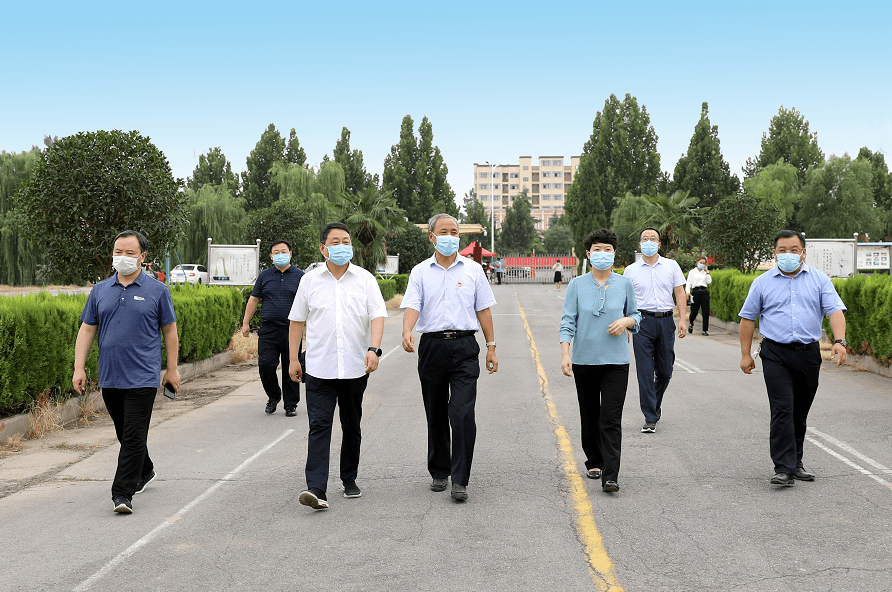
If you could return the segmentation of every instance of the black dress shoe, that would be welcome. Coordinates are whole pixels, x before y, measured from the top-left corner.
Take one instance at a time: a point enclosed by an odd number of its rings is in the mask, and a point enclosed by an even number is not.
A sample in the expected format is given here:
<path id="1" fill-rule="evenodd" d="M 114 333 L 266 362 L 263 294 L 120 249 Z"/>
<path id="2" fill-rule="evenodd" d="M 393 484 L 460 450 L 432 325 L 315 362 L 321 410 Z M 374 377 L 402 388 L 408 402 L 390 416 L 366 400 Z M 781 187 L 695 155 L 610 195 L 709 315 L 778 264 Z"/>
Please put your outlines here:
<path id="1" fill-rule="evenodd" d="M 619 485 L 614 481 L 606 481 L 601 488 L 605 492 L 619 492 Z"/>
<path id="2" fill-rule="evenodd" d="M 441 492 L 446 490 L 448 482 L 446 478 L 439 479 L 434 477 L 430 486 L 430 490 L 436 492 Z"/>
<path id="3" fill-rule="evenodd" d="M 777 473 L 771 478 L 770 483 L 775 485 L 788 486 L 794 486 L 794 478 L 790 474 L 784 473 Z"/>
<path id="4" fill-rule="evenodd" d="M 807 471 L 803 467 L 799 467 L 793 475 L 792 475 L 795 479 L 805 481 L 815 481 L 815 474 Z"/>
<path id="5" fill-rule="evenodd" d="M 265 413 L 267 414 L 271 414 L 275 413 L 276 409 L 277 403 L 273 402 L 269 401 L 271 402 L 268 402 L 265 408 Z"/>
<path id="6" fill-rule="evenodd" d="M 286 416 L 289 417 L 294 417 L 297 415 L 296 406 L 288 406 L 286 407 L 285 408 Z"/>
<path id="7" fill-rule="evenodd" d="M 461 485 L 453 483 L 452 487 L 451 496 L 455 501 L 459 502 L 463 502 L 468 499 L 468 495 L 466 486 Z"/>

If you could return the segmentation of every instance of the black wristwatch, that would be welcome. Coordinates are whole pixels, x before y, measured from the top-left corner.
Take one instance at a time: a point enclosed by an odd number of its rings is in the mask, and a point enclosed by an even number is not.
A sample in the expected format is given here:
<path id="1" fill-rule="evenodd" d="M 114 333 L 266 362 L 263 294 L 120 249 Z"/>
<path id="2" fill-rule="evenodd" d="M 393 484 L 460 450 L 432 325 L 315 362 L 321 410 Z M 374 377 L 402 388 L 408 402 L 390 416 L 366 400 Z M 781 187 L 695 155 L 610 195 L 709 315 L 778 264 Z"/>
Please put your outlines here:
<path id="1" fill-rule="evenodd" d="M 369 347 L 368 350 L 370 352 L 374 352 L 379 358 L 382 356 L 383 352 L 380 348 Z"/>
<path id="2" fill-rule="evenodd" d="M 846 340 L 844 339 L 838 339 L 833 342 L 834 345 L 838 343 L 843 345 L 843 347 L 847 347 L 848 345 Z"/>

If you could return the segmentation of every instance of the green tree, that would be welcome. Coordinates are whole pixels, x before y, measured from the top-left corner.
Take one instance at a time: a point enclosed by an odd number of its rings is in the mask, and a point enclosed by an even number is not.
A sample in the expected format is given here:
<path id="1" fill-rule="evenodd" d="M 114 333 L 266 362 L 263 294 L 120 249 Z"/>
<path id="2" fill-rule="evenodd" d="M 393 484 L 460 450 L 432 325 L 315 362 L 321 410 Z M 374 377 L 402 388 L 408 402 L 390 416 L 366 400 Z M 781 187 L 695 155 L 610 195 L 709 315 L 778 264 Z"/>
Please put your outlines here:
<path id="1" fill-rule="evenodd" d="M 388 237 L 386 241 L 387 255 L 399 255 L 399 274 L 409 274 L 414 266 L 433 255 L 434 247 L 430 241 L 428 232 L 410 223 L 402 233 Z"/>
<path id="2" fill-rule="evenodd" d="M 205 184 L 197 190 L 186 189 L 187 200 L 186 204 L 188 223 L 185 239 L 178 250 L 178 254 L 182 262 L 194 262 L 207 265 L 207 239 L 212 238 L 215 244 L 236 244 L 241 237 L 245 219 L 244 200 L 233 197 L 228 188 L 222 185 Z"/>
<path id="3" fill-rule="evenodd" d="M 772 118 L 768 133 L 763 133 L 760 154 L 754 159 L 748 159 L 743 170 L 747 178 L 754 176 L 759 170 L 781 159 L 797 168 L 800 186 L 805 183 L 807 170 L 820 164 L 825 160 L 817 142 L 817 133 L 809 132 L 809 124 L 796 109 L 786 109 L 781 105 L 778 115 Z"/>
<path id="4" fill-rule="evenodd" d="M 676 191 L 670 195 L 660 193 L 653 196 L 642 195 L 645 201 L 645 217 L 643 226 L 656 228 L 663 238 L 663 242 L 669 251 L 694 246 L 699 239 L 700 233 L 699 223 L 701 217 L 710 209 L 694 207 L 700 202 L 698 197 L 690 196 L 687 191 Z"/>
<path id="5" fill-rule="evenodd" d="M 350 229 L 353 239 L 355 259 L 359 265 L 374 274 L 378 265 L 386 261 L 385 237 L 397 235 L 405 230 L 408 224 L 405 219 L 405 212 L 396 205 L 396 201 L 389 192 L 383 191 L 375 187 L 367 187 L 364 191 L 358 194 L 341 193 L 333 206 L 338 218 L 344 222 Z"/>
<path id="6" fill-rule="evenodd" d="M 424 223 L 435 213 L 448 213 L 458 218 L 458 213 L 454 193 L 447 180 L 448 169 L 437 146 L 433 144 L 432 125 L 425 116 L 418 128 L 419 138 L 414 136 L 414 123 L 410 115 L 406 115 L 402 120 L 399 143 L 392 146 L 391 151 L 385 159 L 383 177 L 383 189 L 392 193 L 399 207 L 406 211 L 406 215 L 411 222 Z"/>
<path id="7" fill-rule="evenodd" d="M 305 151 L 300 145 L 295 128 L 291 128 L 287 142 L 284 151 L 284 158 L 285 162 L 303 167 L 306 164 L 307 158 Z"/>
<path id="8" fill-rule="evenodd" d="M 638 247 L 641 232 L 645 226 L 644 222 L 647 216 L 647 201 L 641 196 L 627 192 L 618 202 L 612 213 L 610 227 L 617 235 L 618 240 L 617 251 L 617 263 L 627 265 L 635 262 L 635 252 Z"/>
<path id="9" fill-rule="evenodd" d="M 500 253 L 511 254 L 529 254 L 538 239 L 534 221 L 531 215 L 531 205 L 525 196 L 521 194 L 516 197 L 513 203 L 508 209 L 497 240 L 497 248 Z"/>
<path id="10" fill-rule="evenodd" d="M 30 285 L 35 283 L 37 270 L 40 260 L 29 234 L 22 229 L 22 223 L 13 204 L 13 197 L 27 179 L 42 156 L 40 149 L 35 146 L 31 151 L 18 153 L 0 152 L 0 284 L 15 285 Z"/>
<path id="11" fill-rule="evenodd" d="M 340 220 L 338 211 L 335 207 L 339 194 L 345 192 L 345 176 L 341 165 L 335 162 L 323 162 L 318 171 L 300 165 L 278 162 L 273 165 L 270 174 L 271 180 L 278 190 L 280 198 L 297 199 L 313 217 L 315 225 L 320 229 L 328 223 Z"/>
<path id="12" fill-rule="evenodd" d="M 231 196 L 237 196 L 239 189 L 239 180 L 237 175 L 232 172 L 231 164 L 222 152 L 220 147 L 209 148 L 207 154 L 199 155 L 199 163 L 194 169 L 192 177 L 188 178 L 186 184 L 188 188 L 197 191 L 204 185 L 210 185 L 225 186 Z"/>
<path id="13" fill-rule="evenodd" d="M 310 214 L 299 200 L 292 198 L 278 199 L 269 207 L 252 211 L 247 214 L 241 235 L 241 244 L 254 244 L 257 238 L 261 239 L 261 267 L 265 269 L 272 264 L 268 256 L 273 240 L 286 240 L 292 245 L 292 263 L 303 269 L 320 258 L 318 247 L 320 228 L 316 227 Z"/>
<path id="14" fill-rule="evenodd" d="M 243 196 L 246 202 L 246 209 L 251 210 L 261 209 L 269 206 L 279 197 L 277 188 L 271 181 L 270 172 L 275 162 L 285 160 L 285 140 L 271 123 L 262 134 L 260 139 L 247 158 L 246 163 L 247 170 L 241 173 Z"/>
<path id="15" fill-rule="evenodd" d="M 873 152 L 864 146 L 859 152 L 858 158 L 868 161 L 873 169 L 872 186 L 873 200 L 878 210 L 883 214 L 885 224 L 881 238 L 888 241 L 892 235 L 892 176 L 885 161 L 884 154 L 880 152 Z"/>
<path id="16" fill-rule="evenodd" d="M 344 127 L 332 153 L 333 161 L 338 163 L 343 169 L 345 178 L 346 192 L 357 194 L 372 186 L 378 187 L 379 180 L 377 175 L 372 176 L 366 171 L 363 160 L 363 153 L 359 150 L 351 150 L 350 143 L 351 133 L 348 128 Z M 323 159 L 323 165 L 331 160 L 325 155 Z"/>
<path id="17" fill-rule="evenodd" d="M 186 196 L 179 190 L 181 182 L 173 177 L 167 159 L 149 140 L 138 132 L 114 131 L 82 132 L 56 141 L 39 161 L 13 202 L 22 211 L 24 230 L 34 236 L 40 236 L 43 247 L 41 255 L 47 265 L 47 276 L 66 282 L 96 281 L 111 275 L 111 254 L 115 235 L 129 228 L 143 233 L 150 241 L 150 256 L 164 254 L 184 237 Z"/>
<path id="18" fill-rule="evenodd" d="M 633 195 L 652 194 L 658 191 L 664 182 L 657 145 L 657 137 L 645 107 L 639 107 L 637 99 L 627 93 L 622 103 L 612 93 L 602 110 L 598 112 L 594 121 L 592 135 L 583 148 L 578 171 L 568 191 L 564 208 L 575 237 L 577 252 L 583 252 L 583 238 L 594 229 L 605 227 L 610 219 L 616 200 L 630 191 Z"/>
<path id="19" fill-rule="evenodd" d="M 852 160 L 847 154 L 841 157 L 831 156 L 823 166 L 812 169 L 802 190 L 799 218 L 808 236 L 816 238 L 850 238 L 853 233 L 875 235 L 882 231 L 882 222 L 874 205 L 872 187 L 873 171 L 870 163 L 863 159 Z"/>
<path id="20" fill-rule="evenodd" d="M 562 225 L 553 225 L 544 233 L 543 242 L 545 252 L 549 254 L 561 254 L 570 253 L 574 244 L 573 234 L 569 227 Z"/>
<path id="21" fill-rule="evenodd" d="M 486 230 L 492 228 L 490 214 L 484 205 L 477 198 L 476 191 L 472 188 L 469 193 L 465 194 L 463 202 L 463 212 L 460 218 L 461 222 L 467 224 L 479 224 Z M 483 246 L 488 248 L 489 245 L 488 232 L 478 233 L 461 235 L 460 247 L 462 249 L 472 242 L 479 241 Z"/>
<path id="22" fill-rule="evenodd" d="M 730 173 L 729 165 L 723 157 L 718 136 L 718 127 L 710 124 L 708 113 L 708 103 L 702 102 L 700 118 L 696 125 L 686 154 L 681 157 L 676 165 L 672 185 L 672 191 L 682 190 L 700 198 L 700 206 L 707 207 L 714 205 L 723 198 L 738 193 L 740 185 L 739 179 Z"/>
<path id="23" fill-rule="evenodd" d="M 761 262 L 772 258 L 774 235 L 782 228 L 783 218 L 777 205 L 772 202 L 751 195 L 746 194 L 739 196 L 731 196 L 722 200 L 706 214 L 703 229 L 704 249 L 722 263 L 745 272 L 753 271 Z"/>
<path id="24" fill-rule="evenodd" d="M 800 197 L 800 186 L 797 168 L 779 158 L 777 163 L 768 165 L 761 169 L 754 175 L 744 180 L 744 189 L 747 194 L 773 202 L 779 209 L 785 220 L 784 228 L 795 228 L 794 219 Z"/>

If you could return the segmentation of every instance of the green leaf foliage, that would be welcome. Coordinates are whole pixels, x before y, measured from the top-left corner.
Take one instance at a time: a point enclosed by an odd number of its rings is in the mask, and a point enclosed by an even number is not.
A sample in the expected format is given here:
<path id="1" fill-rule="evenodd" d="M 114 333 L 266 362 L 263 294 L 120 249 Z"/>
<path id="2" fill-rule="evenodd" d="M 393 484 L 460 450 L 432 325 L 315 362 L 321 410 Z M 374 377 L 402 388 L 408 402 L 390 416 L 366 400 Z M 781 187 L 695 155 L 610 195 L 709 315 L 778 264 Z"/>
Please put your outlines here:
<path id="1" fill-rule="evenodd" d="M 428 232 L 414 225 L 410 225 L 400 234 L 386 238 L 387 255 L 399 255 L 399 274 L 409 274 L 414 266 L 433 255 L 434 247 L 430 241 Z"/>
<path id="2" fill-rule="evenodd" d="M 808 237 L 817 238 L 851 238 L 854 233 L 876 236 L 883 230 L 883 222 L 873 203 L 872 181 L 873 171 L 870 163 L 862 158 L 853 160 L 847 155 L 840 157 L 832 157 L 824 164 L 809 171 L 806 183 L 803 187 L 798 217 Z"/>
<path id="3" fill-rule="evenodd" d="M 271 180 L 277 188 L 280 198 L 297 200 L 307 212 L 311 214 L 315 226 L 320 229 L 330 222 L 340 221 L 340 214 L 336 205 L 340 194 L 346 191 L 344 169 L 336 162 L 329 161 L 323 163 L 319 170 L 284 162 L 275 163 L 270 172 Z"/>
<path id="4" fill-rule="evenodd" d="M 508 210 L 501 227 L 497 242 L 497 249 L 500 254 L 530 254 L 539 237 L 535 228 L 534 220 L 531 215 L 531 204 L 524 195 L 518 195 Z"/>
<path id="5" fill-rule="evenodd" d="M 170 288 L 177 321 L 177 331 L 179 339 L 179 359 L 184 362 L 192 362 L 206 359 L 226 349 L 231 341 L 233 335 L 241 324 L 243 309 L 243 299 L 241 289 L 233 287 L 205 286 L 186 283 Z"/>
<path id="6" fill-rule="evenodd" d="M 341 191 L 357 194 L 372 186 L 377 187 L 379 183 L 378 175 L 371 175 L 366 171 L 363 160 L 363 153 L 359 150 L 351 150 L 350 143 L 351 132 L 344 126 L 340 137 L 336 143 L 331 159 L 343 168 L 345 180 L 345 188 Z M 326 154 L 323 158 L 323 165 L 331 161 Z"/>
<path id="7" fill-rule="evenodd" d="M 872 185 L 873 200 L 884 222 L 884 227 L 881 235 L 873 238 L 887 241 L 892 239 L 892 176 L 885 161 L 884 153 L 874 152 L 863 146 L 859 152 L 858 159 L 868 160 L 873 170 Z"/>
<path id="8" fill-rule="evenodd" d="M 382 279 L 378 278 L 377 281 L 380 291 L 381 289 L 382 296 L 385 302 L 393 298 L 397 292 L 396 291 L 396 282 L 392 279 Z"/>
<path id="9" fill-rule="evenodd" d="M 572 231 L 567 226 L 557 225 L 550 228 L 544 233 L 543 242 L 545 252 L 549 254 L 563 254 L 570 253 L 573 247 L 574 243 Z"/>
<path id="10" fill-rule="evenodd" d="M 408 227 L 403 210 L 397 206 L 396 201 L 388 191 L 382 191 L 372 185 L 358 194 L 338 193 L 338 200 L 332 205 L 338 219 L 349 227 L 354 247 L 354 260 L 361 266 L 372 273 L 376 273 L 377 265 L 386 262 L 387 251 L 385 247 L 385 239 L 389 236 L 399 235 Z"/>
<path id="11" fill-rule="evenodd" d="M 489 229 L 492 227 L 490 214 L 484 205 L 476 197 L 476 193 L 473 188 L 470 193 L 465 195 L 463 202 L 464 211 L 460 219 L 462 223 L 469 224 L 479 224 L 485 229 Z M 463 234 L 460 238 L 460 247 L 462 249 L 472 242 L 478 241 L 484 246 L 488 248 L 490 243 L 488 234 L 482 233 L 477 233 L 473 234 Z"/>
<path id="12" fill-rule="evenodd" d="M 272 183 L 270 173 L 274 163 L 285 160 L 285 152 L 286 142 L 272 122 L 262 134 L 260 139 L 246 159 L 246 171 L 241 173 L 243 196 L 246 202 L 246 209 L 250 211 L 269 207 L 279 196 L 278 187 Z"/>
<path id="13" fill-rule="evenodd" d="M 810 132 L 808 121 L 795 109 L 785 109 L 782 105 L 777 115 L 772 118 L 768 133 L 763 133 L 760 153 L 757 158 L 747 160 L 743 170 L 747 178 L 754 176 L 762 168 L 775 163 L 780 159 L 796 168 L 800 186 L 806 182 L 806 174 L 809 169 L 822 163 L 824 158 L 817 142 L 817 133 Z"/>
<path id="14" fill-rule="evenodd" d="M 114 131 L 83 132 L 55 141 L 35 166 L 29 179 L 15 198 L 16 207 L 21 211 L 25 232 L 41 237 L 42 257 L 47 266 L 47 274 L 59 282 L 79 283 L 108 277 L 111 273 L 111 256 L 115 235 L 126 229 L 139 231 L 149 239 L 149 257 L 161 256 L 182 239 L 186 223 L 185 208 L 186 195 L 178 191 L 181 182 L 173 178 L 167 159 L 149 140 L 138 132 Z"/>
<path id="15" fill-rule="evenodd" d="M 206 185 L 223 186 L 234 198 L 239 192 L 239 177 L 232 171 L 231 164 L 222 152 L 220 147 L 209 148 L 207 153 L 199 156 L 199 163 L 194 169 L 192 177 L 188 178 L 186 184 L 188 188 L 197 191 Z"/>
<path id="16" fill-rule="evenodd" d="M 797 170 L 793 165 L 785 163 L 782 158 L 775 163 L 765 166 L 754 175 L 744 180 L 744 189 L 747 194 L 773 203 L 778 207 L 781 214 L 785 218 L 784 228 L 792 228 L 795 224 L 794 220 L 800 198 L 800 184 Z"/>
<path id="17" fill-rule="evenodd" d="M 177 250 L 181 262 L 207 264 L 207 239 L 212 237 L 214 244 L 237 244 L 240 239 L 245 219 L 244 200 L 234 197 L 226 186 L 204 184 L 198 190 L 186 189 L 188 225 L 186 229 L 186 238 Z"/>
<path id="18" fill-rule="evenodd" d="M 753 271 L 759 263 L 772 258 L 774 237 L 782 227 L 783 219 L 777 206 L 772 202 L 748 195 L 727 197 L 709 211 L 705 217 L 702 232 L 704 250 L 723 264 L 745 272 Z"/>
<path id="19" fill-rule="evenodd" d="M 13 196 L 29 177 L 31 172 L 42 157 L 41 151 L 35 146 L 31 151 L 19 153 L 0 152 L 0 284 L 15 285 L 31 285 L 35 283 L 39 261 L 38 254 L 29 234 L 23 230 L 21 221 L 18 216 L 18 212 L 14 209 Z"/>
<path id="20" fill-rule="evenodd" d="M 618 242 L 616 259 L 617 264 L 628 265 L 635 262 L 635 252 L 638 248 L 641 232 L 645 226 L 644 222 L 647 216 L 647 202 L 644 197 L 635 195 L 627 192 L 624 197 L 620 198 L 611 215 L 610 227 L 617 235 Z"/>
<path id="21" fill-rule="evenodd" d="M 274 240 L 287 240 L 292 246 L 292 263 L 303 269 L 313 262 L 319 260 L 321 256 L 318 249 L 320 228 L 315 225 L 311 215 L 300 201 L 294 198 L 279 199 L 269 207 L 247 213 L 241 236 L 241 244 L 253 244 L 257 238 L 261 239 L 260 252 L 261 269 L 265 269 L 272 264 L 268 256 Z"/>
<path id="22" fill-rule="evenodd" d="M 284 151 L 284 159 L 286 163 L 302 166 L 306 165 L 307 157 L 305 151 L 300 145 L 295 128 L 291 128 L 287 142 Z"/>
<path id="23" fill-rule="evenodd" d="M 410 275 L 408 274 L 400 274 L 391 278 L 394 280 L 397 294 L 405 294 L 409 279 Z"/>
<path id="24" fill-rule="evenodd" d="M 741 322 L 738 314 L 742 307 L 752 283 L 759 273 L 743 273 L 735 269 L 711 269 L 710 274 L 712 278 L 712 282 L 709 287 L 710 295 L 710 307 L 714 315 L 720 320 L 727 322 Z"/>
<path id="25" fill-rule="evenodd" d="M 426 223 L 435 213 L 446 213 L 458 218 L 458 208 L 455 202 L 455 195 L 447 179 L 448 169 L 438 147 L 433 144 L 432 124 L 425 116 L 418 128 L 419 138 L 414 136 L 414 123 L 410 115 L 406 115 L 402 120 L 399 143 L 392 146 L 391 150 L 385 159 L 383 177 L 383 189 L 392 193 L 399 207 L 404 210 L 409 221 L 413 223 Z"/>
<path id="26" fill-rule="evenodd" d="M 703 207 L 710 207 L 718 203 L 722 198 L 737 194 L 740 186 L 739 179 L 730 173 L 729 164 L 723 159 L 718 136 L 718 127 L 710 124 L 708 113 L 708 105 L 705 101 L 702 105 L 700 118 L 696 125 L 686 154 L 680 158 L 675 168 L 672 185 L 673 191 L 683 190 L 700 199 L 699 204 Z"/>
<path id="27" fill-rule="evenodd" d="M 643 227 L 650 227 L 655 228 L 660 232 L 663 244 L 671 250 L 696 246 L 699 241 L 700 229 L 698 225 L 701 218 L 710 208 L 696 208 L 699 198 L 688 195 L 688 191 L 676 191 L 671 195 L 660 193 L 653 196 L 641 195 L 645 203 L 645 217 Z"/>
<path id="28" fill-rule="evenodd" d="M 834 285 L 847 308 L 846 317 L 846 338 L 851 349 L 857 354 L 871 356 L 881 364 L 888 367 L 892 362 L 892 275 L 865 275 L 839 280 L 833 280 Z M 828 336 L 833 334 L 828 320 L 825 316 L 824 328 Z"/>

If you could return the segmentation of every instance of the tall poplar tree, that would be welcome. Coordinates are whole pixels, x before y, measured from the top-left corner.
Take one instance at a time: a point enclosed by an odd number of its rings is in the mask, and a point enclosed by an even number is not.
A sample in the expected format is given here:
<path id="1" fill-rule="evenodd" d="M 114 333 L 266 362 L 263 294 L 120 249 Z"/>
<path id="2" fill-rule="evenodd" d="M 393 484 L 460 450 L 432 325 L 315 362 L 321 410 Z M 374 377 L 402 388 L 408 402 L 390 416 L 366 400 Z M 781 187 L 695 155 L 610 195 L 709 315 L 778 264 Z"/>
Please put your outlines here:
<path id="1" fill-rule="evenodd" d="M 285 140 L 276 129 L 275 125 L 271 123 L 262 134 L 260 139 L 247 158 L 246 164 L 247 170 L 241 173 L 243 196 L 246 202 L 246 210 L 250 211 L 267 207 L 273 203 L 278 197 L 278 188 L 271 183 L 270 172 L 274 163 L 285 159 Z"/>
<path id="2" fill-rule="evenodd" d="M 872 188 L 873 200 L 878 212 L 884 219 L 883 237 L 875 237 L 881 240 L 889 240 L 892 235 L 892 176 L 885 161 L 884 153 L 874 152 L 863 146 L 859 152 L 858 158 L 865 160 L 871 164 L 872 170 Z"/>
<path id="3" fill-rule="evenodd" d="M 577 252 L 582 252 L 584 237 L 593 230 L 606 226 L 618 198 L 629 192 L 634 195 L 653 194 L 660 190 L 662 177 L 656 135 L 645 106 L 639 107 L 637 99 L 627 93 L 621 103 L 613 93 L 605 102 L 604 109 L 596 114 L 591 137 L 584 145 L 578 171 L 567 193 L 565 210 L 577 244 Z"/>
<path id="4" fill-rule="evenodd" d="M 347 193 L 359 194 L 369 187 L 377 187 L 379 183 L 378 175 L 371 176 L 366 170 L 363 160 L 363 153 L 359 150 L 351 150 L 350 143 L 351 131 L 343 126 L 341 135 L 336 144 L 332 154 L 332 160 L 340 165 L 344 171 Z M 323 158 L 323 162 L 328 162 L 329 158 L 326 154 Z"/>
<path id="5" fill-rule="evenodd" d="M 392 192 L 400 208 L 404 209 L 410 222 L 417 223 L 427 222 L 433 214 L 444 212 L 458 217 L 458 208 L 455 202 L 454 193 L 447 180 L 448 169 L 437 146 L 433 144 L 432 125 L 425 116 L 418 128 L 419 138 L 414 137 L 414 123 L 410 115 L 406 115 L 402 120 L 399 143 L 392 146 L 391 151 L 385 159 L 383 178 L 383 190 Z"/>
<path id="6" fill-rule="evenodd" d="M 702 102 L 700 118 L 696 125 L 686 154 L 680 158 L 675 168 L 672 185 L 672 191 L 686 191 L 692 196 L 698 197 L 700 207 L 710 207 L 717 204 L 722 198 L 737 194 L 740 187 L 740 182 L 736 175 L 732 175 L 728 164 L 723 157 L 718 136 L 718 127 L 710 124 L 707 102 Z"/>
<path id="7" fill-rule="evenodd" d="M 747 178 L 754 176 L 761 169 L 781 159 L 797 168 L 800 186 L 805 184 L 807 171 L 811 168 L 823 164 L 824 156 L 817 143 L 817 133 L 809 131 L 809 124 L 795 108 L 789 110 L 781 106 L 777 115 L 772 118 L 768 133 L 763 133 L 760 153 L 757 158 L 747 160 L 743 170 Z"/>
<path id="8" fill-rule="evenodd" d="M 295 128 L 291 128 L 284 152 L 284 160 L 289 163 L 302 166 L 306 164 L 307 157 L 305 151 L 301 146 L 297 137 Z"/>
<path id="9" fill-rule="evenodd" d="M 238 195 L 239 185 L 238 176 L 232 172 L 231 163 L 227 160 L 220 147 L 209 148 L 207 153 L 199 156 L 199 163 L 195 168 L 192 176 L 187 179 L 187 187 L 197 192 L 203 185 L 213 185 L 224 186 L 232 197 Z"/>

